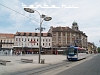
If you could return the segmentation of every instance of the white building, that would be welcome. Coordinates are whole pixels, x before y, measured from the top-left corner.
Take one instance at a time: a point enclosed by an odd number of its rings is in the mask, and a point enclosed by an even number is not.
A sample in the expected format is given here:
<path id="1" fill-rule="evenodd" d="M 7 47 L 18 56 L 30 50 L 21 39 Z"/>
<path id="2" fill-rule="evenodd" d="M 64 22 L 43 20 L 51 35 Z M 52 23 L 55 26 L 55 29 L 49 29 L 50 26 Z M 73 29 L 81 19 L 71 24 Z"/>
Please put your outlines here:
<path id="1" fill-rule="evenodd" d="M 14 48 L 16 52 L 29 53 L 38 53 L 39 49 L 39 44 L 40 34 L 38 33 L 22 32 L 16 32 L 15 36 L 14 40 L 15 38 Z M 41 52 L 46 54 L 47 53 L 51 53 L 50 49 L 52 48 L 52 37 L 50 33 L 41 33 L 41 44 L 42 48 Z"/>
<path id="2" fill-rule="evenodd" d="M 9 33 L 11 34 L 7 33 L 0 33 L 0 54 L 10 54 L 11 50 L 13 49 L 14 41 L 14 34 Z"/>

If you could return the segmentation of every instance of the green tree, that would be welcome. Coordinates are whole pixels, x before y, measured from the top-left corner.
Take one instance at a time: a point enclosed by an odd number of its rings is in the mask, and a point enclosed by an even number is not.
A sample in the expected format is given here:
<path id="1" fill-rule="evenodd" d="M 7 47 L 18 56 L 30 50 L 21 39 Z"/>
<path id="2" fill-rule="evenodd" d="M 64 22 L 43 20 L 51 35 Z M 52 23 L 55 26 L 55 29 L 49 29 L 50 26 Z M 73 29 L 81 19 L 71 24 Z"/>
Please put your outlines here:
<path id="1" fill-rule="evenodd" d="M 100 47 L 98 47 L 98 53 L 100 53 Z"/>

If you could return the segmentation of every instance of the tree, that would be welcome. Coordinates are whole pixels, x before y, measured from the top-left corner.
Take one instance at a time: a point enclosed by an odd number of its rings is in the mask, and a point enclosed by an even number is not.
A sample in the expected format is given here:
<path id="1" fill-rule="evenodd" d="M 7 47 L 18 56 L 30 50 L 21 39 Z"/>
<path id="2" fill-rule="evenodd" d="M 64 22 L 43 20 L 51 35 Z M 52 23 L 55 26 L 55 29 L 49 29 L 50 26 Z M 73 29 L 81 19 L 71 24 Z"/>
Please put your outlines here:
<path id="1" fill-rule="evenodd" d="M 98 53 L 100 53 L 100 47 L 98 47 Z"/>

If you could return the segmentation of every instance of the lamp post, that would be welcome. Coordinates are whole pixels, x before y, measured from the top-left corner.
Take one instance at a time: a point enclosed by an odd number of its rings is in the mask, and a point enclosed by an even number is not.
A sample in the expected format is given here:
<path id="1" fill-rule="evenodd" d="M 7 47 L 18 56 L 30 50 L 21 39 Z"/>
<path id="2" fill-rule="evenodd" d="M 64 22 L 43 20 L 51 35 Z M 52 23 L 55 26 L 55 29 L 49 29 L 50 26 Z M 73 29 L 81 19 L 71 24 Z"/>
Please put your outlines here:
<path id="1" fill-rule="evenodd" d="M 87 39 L 86 38 L 82 38 L 81 40 L 81 44 L 82 48 L 87 48 L 87 44 L 86 41 Z"/>
<path id="2" fill-rule="evenodd" d="M 75 34 L 73 35 L 74 39 L 74 46 L 76 46 L 76 35 Z"/>
<path id="3" fill-rule="evenodd" d="M 40 60 L 41 56 L 40 58 L 41 54 L 41 37 L 42 27 L 41 27 L 43 20 L 48 21 L 49 21 L 53 18 L 49 17 L 47 17 L 47 16 L 42 14 L 42 15 L 36 10 L 35 10 L 28 8 L 24 8 L 25 11 L 30 13 L 34 13 L 35 11 L 39 14 L 40 18 L 40 29 L 39 27 L 40 32 L 40 36 L 39 40 L 40 38 L 39 43 L 39 58 L 38 63 L 40 63 Z"/>
<path id="4" fill-rule="evenodd" d="M 22 44 L 22 51 L 20 52 L 23 52 L 23 41 Z"/>

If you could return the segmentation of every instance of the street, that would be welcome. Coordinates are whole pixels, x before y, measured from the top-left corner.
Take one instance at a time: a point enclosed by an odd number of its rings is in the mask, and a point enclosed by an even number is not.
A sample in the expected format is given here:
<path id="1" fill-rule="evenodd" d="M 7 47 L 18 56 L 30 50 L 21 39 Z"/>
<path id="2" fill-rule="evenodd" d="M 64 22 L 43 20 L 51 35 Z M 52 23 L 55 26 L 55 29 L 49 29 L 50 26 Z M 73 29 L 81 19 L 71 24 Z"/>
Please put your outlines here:
<path id="1" fill-rule="evenodd" d="M 100 54 L 96 55 L 90 57 L 83 60 L 81 60 L 75 63 L 68 66 L 68 65 L 53 71 L 47 73 L 41 74 L 44 75 L 52 75 L 50 74 L 55 75 L 100 75 Z"/>
<path id="2" fill-rule="evenodd" d="M 0 65 L 0 75 L 52 75 L 50 74 L 55 75 L 74 75 L 72 74 L 77 75 L 83 75 L 83 74 L 87 75 L 91 74 L 89 75 L 99 75 L 99 68 L 100 70 L 99 65 L 100 67 L 99 63 L 100 57 L 99 59 L 100 55 L 100 54 L 88 54 L 87 58 L 79 61 L 70 61 L 66 60 L 66 56 L 64 55 L 41 55 L 43 59 L 44 58 L 46 61 L 46 63 L 44 64 L 38 64 L 37 62 L 38 58 L 37 60 L 38 55 L 33 55 L 17 56 L 1 56 L 3 60 L 5 58 L 7 60 L 11 60 L 12 62 L 12 64 L 7 66 Z M 34 62 L 32 63 L 24 63 L 20 62 L 21 57 L 22 58 L 25 58 L 34 59 Z M 95 73 L 97 74 L 94 74 Z"/>

